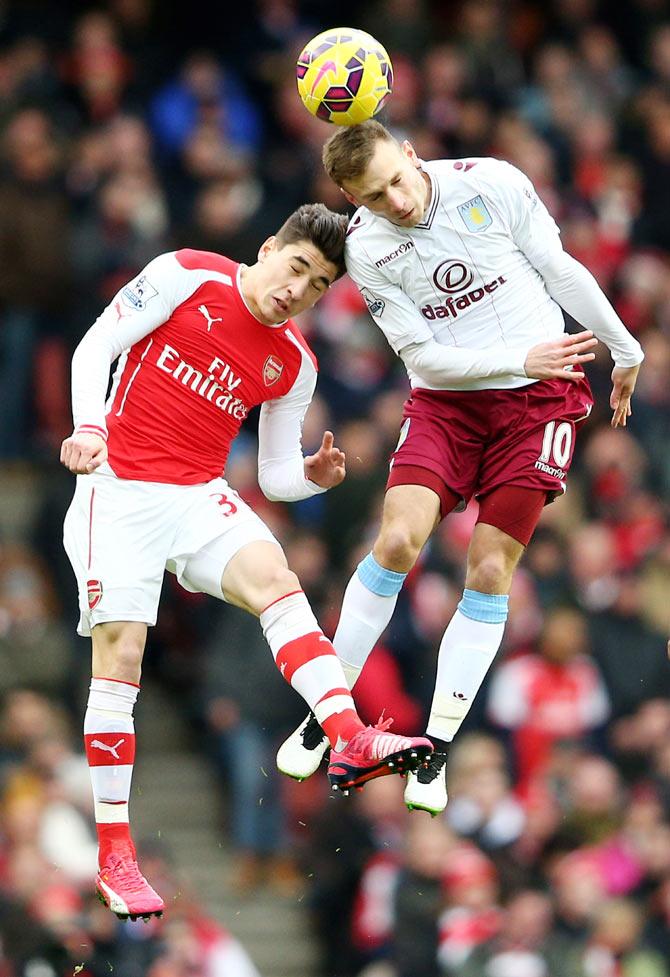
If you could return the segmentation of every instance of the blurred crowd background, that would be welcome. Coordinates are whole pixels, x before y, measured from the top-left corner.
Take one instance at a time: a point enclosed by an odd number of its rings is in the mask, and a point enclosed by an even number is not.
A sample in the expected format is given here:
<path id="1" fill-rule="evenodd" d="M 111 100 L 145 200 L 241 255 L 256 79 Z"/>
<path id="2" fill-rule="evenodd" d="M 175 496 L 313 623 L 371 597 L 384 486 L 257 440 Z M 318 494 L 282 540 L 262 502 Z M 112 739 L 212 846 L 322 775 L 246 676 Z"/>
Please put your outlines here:
<path id="1" fill-rule="evenodd" d="M 66 0 L 0 0 L 0 577 L 0 977 L 102 977 L 113 966 L 122 977 L 244 977 L 243 953 L 192 896 L 139 939 L 90 899 L 96 849 L 80 730 L 89 667 L 87 643 L 75 637 L 76 591 L 61 545 L 61 524 L 74 482 L 57 464 L 60 441 L 70 432 L 68 361 L 79 338 L 114 293 L 157 253 L 181 247 L 203 248 L 252 263 L 260 243 L 302 202 L 318 200 L 345 211 L 344 201 L 320 170 L 320 149 L 330 130 L 307 114 L 296 95 L 293 65 L 302 44 L 318 31 L 340 23 L 367 28 L 389 49 L 395 68 L 395 90 L 382 117 L 398 138 L 410 138 L 423 158 L 495 155 L 524 169 L 561 227 L 565 247 L 590 269 L 646 352 L 627 429 L 609 428 L 610 358 L 603 347 L 588 371 L 598 403 L 579 441 L 566 497 L 547 508 L 515 580 L 503 649 L 451 753 L 448 809 L 439 819 L 405 812 L 400 778 L 376 782 L 347 803 L 329 801 L 325 775 L 299 786 L 272 779 L 275 747 L 303 714 L 301 701 L 279 678 L 254 619 L 166 582 L 158 627 L 151 632 L 144 674 L 168 692 L 219 773 L 227 818 L 221 830 L 235 860 L 234 884 L 240 896 L 274 884 L 279 900 L 300 889 L 324 977 L 668 977 L 670 954 L 670 668 L 664 650 L 670 626 L 670 6 L 666 0 L 381 0 L 356 4 L 258 0 L 236 6 L 108 0 L 97 5 Z M 226 476 L 277 533 L 328 634 L 334 631 L 344 585 L 372 540 L 407 387 L 407 378 L 346 278 L 300 323 L 320 361 L 320 384 L 305 427 L 305 451 L 314 450 L 328 426 L 347 455 L 348 479 L 331 493 L 292 506 L 269 504 L 257 490 L 254 420 L 236 444 Z M 461 594 L 466 546 L 477 513 L 475 505 L 443 522 L 401 594 L 395 618 L 355 688 L 364 719 L 375 722 L 382 702 L 402 732 L 421 732 L 430 702 L 438 642 Z M 162 853 L 147 851 L 143 870 L 165 895 L 178 890 Z"/>

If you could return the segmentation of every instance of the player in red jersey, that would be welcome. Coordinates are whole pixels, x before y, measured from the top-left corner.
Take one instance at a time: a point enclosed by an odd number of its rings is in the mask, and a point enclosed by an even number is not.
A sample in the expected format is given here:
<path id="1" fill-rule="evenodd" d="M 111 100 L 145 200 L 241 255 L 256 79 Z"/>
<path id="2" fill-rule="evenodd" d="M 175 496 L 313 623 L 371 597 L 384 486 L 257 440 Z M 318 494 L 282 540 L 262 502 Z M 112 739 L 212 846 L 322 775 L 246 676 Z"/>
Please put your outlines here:
<path id="1" fill-rule="evenodd" d="M 164 570 L 169 568 L 188 591 L 209 593 L 258 615 L 281 675 L 307 700 L 332 744 L 329 781 L 345 789 L 386 773 L 414 768 L 431 754 L 430 740 L 390 734 L 387 723 L 365 728 L 357 715 L 338 657 L 316 621 L 298 581 L 268 528 L 222 477 L 230 446 L 251 408 L 260 404 L 258 482 L 270 500 L 299 500 L 336 486 L 345 477 L 345 458 L 326 431 L 318 452 L 303 458 L 300 428 L 316 384 L 316 361 L 291 317 L 312 306 L 342 272 L 346 219 L 319 205 L 304 205 L 261 247 L 257 263 L 247 267 L 217 254 L 187 250 L 160 255 L 116 295 L 79 344 L 72 361 L 74 433 L 62 443 L 61 462 L 80 477 L 65 521 L 64 542 L 79 584 L 80 633 L 92 637 L 92 680 L 83 730 L 94 793 L 100 868 L 96 883 L 101 899 L 122 918 L 162 914 L 163 902 L 140 873 L 129 828 L 128 804 L 135 749 L 133 716 L 148 625 L 154 625 Z M 118 358 L 111 391 L 105 404 L 110 364 Z"/>

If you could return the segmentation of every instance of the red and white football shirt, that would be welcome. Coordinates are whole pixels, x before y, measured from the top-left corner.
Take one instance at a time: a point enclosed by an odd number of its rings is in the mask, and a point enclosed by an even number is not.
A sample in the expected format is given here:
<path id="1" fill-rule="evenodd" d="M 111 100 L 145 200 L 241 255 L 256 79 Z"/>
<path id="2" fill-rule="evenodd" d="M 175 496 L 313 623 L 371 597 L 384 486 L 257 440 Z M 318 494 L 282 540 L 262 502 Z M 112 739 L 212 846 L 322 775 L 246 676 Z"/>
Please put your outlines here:
<path id="1" fill-rule="evenodd" d="M 232 442 L 252 407 L 262 404 L 259 432 L 259 482 L 270 498 L 301 498 L 322 490 L 304 477 L 301 437 L 302 422 L 316 384 L 316 361 L 293 321 L 270 327 L 256 319 L 245 303 L 239 286 L 241 266 L 218 254 L 187 249 L 158 256 L 133 281 L 120 290 L 83 339 L 73 357 L 72 383 L 75 430 L 101 433 L 108 438 L 109 466 L 118 478 L 178 484 L 200 484 L 222 475 Z M 109 397 L 104 403 L 111 362 L 119 357 Z"/>
<path id="2" fill-rule="evenodd" d="M 542 770 L 556 740 L 579 738 L 606 721 L 610 712 L 609 697 L 597 667 L 588 656 L 579 654 L 564 664 L 554 663 L 535 653 L 528 653 L 502 663 L 495 673 L 490 687 L 487 708 L 489 718 L 498 725 L 513 731 L 513 740 L 519 781 L 524 784 Z"/>

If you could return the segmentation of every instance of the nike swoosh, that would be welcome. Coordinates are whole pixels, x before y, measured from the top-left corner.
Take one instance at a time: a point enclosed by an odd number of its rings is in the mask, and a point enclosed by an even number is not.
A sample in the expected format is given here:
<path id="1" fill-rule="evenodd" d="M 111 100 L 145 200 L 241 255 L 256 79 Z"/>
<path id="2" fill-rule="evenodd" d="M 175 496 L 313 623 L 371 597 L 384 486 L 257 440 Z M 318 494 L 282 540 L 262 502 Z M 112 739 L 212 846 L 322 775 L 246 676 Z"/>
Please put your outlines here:
<path id="1" fill-rule="evenodd" d="M 316 78 L 311 88 L 310 94 L 313 95 L 320 81 L 328 71 L 336 71 L 337 69 L 336 64 L 332 61 L 326 61 L 319 70 Z"/>

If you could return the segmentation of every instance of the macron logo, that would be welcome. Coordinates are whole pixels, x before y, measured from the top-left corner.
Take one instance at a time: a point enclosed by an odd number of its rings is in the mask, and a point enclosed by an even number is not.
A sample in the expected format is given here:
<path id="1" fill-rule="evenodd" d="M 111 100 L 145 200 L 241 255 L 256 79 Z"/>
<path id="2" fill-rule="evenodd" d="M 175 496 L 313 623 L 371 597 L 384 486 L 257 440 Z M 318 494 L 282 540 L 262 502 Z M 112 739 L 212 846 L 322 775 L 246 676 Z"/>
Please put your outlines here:
<path id="1" fill-rule="evenodd" d="M 209 313 L 207 308 L 204 304 L 198 307 L 198 311 L 203 315 L 207 322 L 207 331 L 210 332 L 212 326 L 215 322 L 224 321 L 221 317 L 212 318 Z"/>
<path id="2" fill-rule="evenodd" d="M 405 254 L 415 248 L 414 242 L 410 240 L 409 241 L 401 243 L 398 248 L 392 251 L 375 262 L 376 267 L 380 268 L 399 257 Z"/>
<path id="3" fill-rule="evenodd" d="M 90 746 L 111 753 L 114 758 L 118 760 L 120 759 L 118 752 L 118 748 L 126 741 L 123 737 L 113 746 L 104 743 L 97 739 L 91 740 Z"/>

